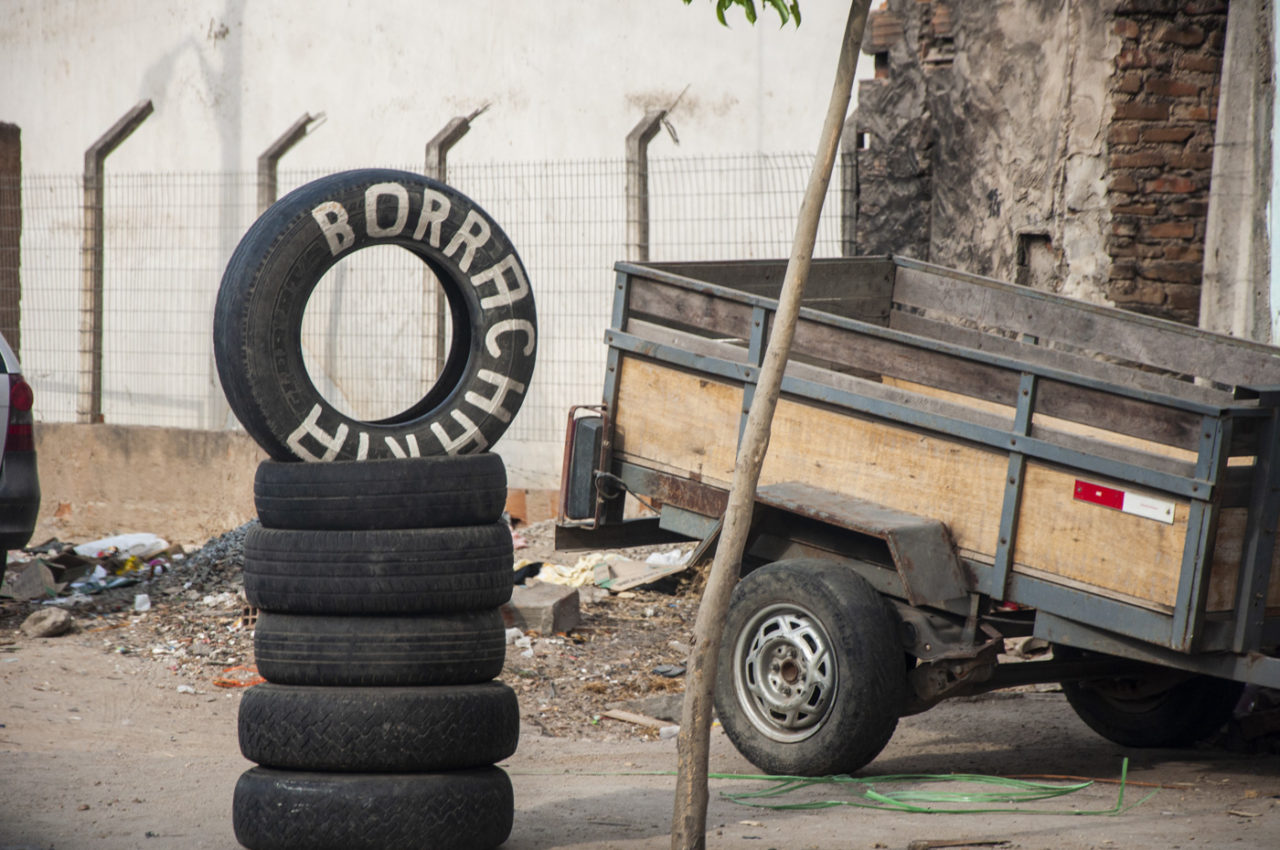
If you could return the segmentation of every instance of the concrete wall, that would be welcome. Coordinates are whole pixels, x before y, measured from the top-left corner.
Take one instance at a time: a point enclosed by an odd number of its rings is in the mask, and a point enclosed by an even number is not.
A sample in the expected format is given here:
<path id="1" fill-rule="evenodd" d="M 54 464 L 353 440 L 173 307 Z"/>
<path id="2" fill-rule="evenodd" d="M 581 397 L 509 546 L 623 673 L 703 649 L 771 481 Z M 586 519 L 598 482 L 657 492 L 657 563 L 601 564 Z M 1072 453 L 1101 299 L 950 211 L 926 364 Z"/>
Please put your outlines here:
<path id="1" fill-rule="evenodd" d="M 647 109 L 680 103 L 671 116 L 685 154 L 812 149 L 821 125 L 848 4 L 820 2 L 805 3 L 803 25 L 782 29 L 769 9 L 754 28 L 734 11 L 728 28 L 719 25 L 708 0 L 612 0 L 608 2 L 480 0 L 271 0 L 201 0 L 159 4 L 149 0 L 42 0 L 4 3 L 0 42 L 0 80 L 22 82 L 0 86 L 0 119 L 23 127 L 28 173 L 80 173 L 84 150 L 135 103 L 151 98 L 157 111 L 111 159 L 108 168 L 119 171 L 252 171 L 258 155 L 304 113 L 325 113 L 328 121 L 287 157 L 287 167 L 327 169 L 422 162 L 424 144 L 452 117 L 492 104 L 453 154 L 452 161 L 514 161 L 623 157 L 625 136 Z M 665 134 L 654 142 L 655 156 L 676 150 Z"/>
<path id="2" fill-rule="evenodd" d="M 66 542 L 82 542 L 117 533 L 146 532 L 157 534 L 172 543 L 201 544 L 256 517 L 253 496 L 253 477 L 265 454 L 242 432 L 103 425 L 38 424 L 36 435 L 42 502 L 33 544 L 55 537 Z M 554 518 L 558 504 L 557 490 L 514 488 L 509 492 L 506 509 L 516 522 L 532 523 Z M 515 478 L 508 464 L 509 479 Z"/>
<path id="3" fill-rule="evenodd" d="M 93 425 L 45 424 L 37 426 L 36 436 L 42 503 L 33 544 L 54 537 L 73 543 L 115 533 L 152 532 L 174 543 L 202 543 L 257 516 L 253 504 L 253 477 L 258 464 L 265 456 L 253 441 L 242 433 Z"/>

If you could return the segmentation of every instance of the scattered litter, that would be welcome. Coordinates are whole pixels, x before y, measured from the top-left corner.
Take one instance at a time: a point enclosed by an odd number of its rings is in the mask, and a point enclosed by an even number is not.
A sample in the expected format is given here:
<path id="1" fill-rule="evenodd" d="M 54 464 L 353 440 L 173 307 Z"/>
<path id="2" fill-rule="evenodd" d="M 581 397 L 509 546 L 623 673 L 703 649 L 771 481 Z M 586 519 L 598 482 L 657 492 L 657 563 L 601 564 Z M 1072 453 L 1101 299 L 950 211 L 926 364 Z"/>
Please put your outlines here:
<path id="1" fill-rule="evenodd" d="M 518 628 L 507 628 L 505 634 L 505 640 L 507 645 L 513 644 L 523 636 L 523 632 Z"/>
<path id="2" fill-rule="evenodd" d="M 633 712 L 617 709 L 610 709 L 601 713 L 602 717 L 660 730 L 668 725 L 662 720 Z"/>
<path id="3" fill-rule="evenodd" d="M 664 740 L 674 738 L 678 736 L 681 727 L 677 725 L 667 725 L 669 726 L 664 726 L 659 729 L 659 737 Z"/>
<path id="4" fill-rule="evenodd" d="M 1124 805 L 1128 764 L 1126 757 L 1122 762 L 1117 800 L 1113 807 L 1101 810 L 1056 810 L 1021 807 L 993 807 L 997 804 L 1026 804 L 1067 795 L 1092 786 L 1092 781 L 1067 784 L 1052 784 L 999 777 L 967 774 L 906 774 L 859 778 L 842 775 L 808 778 L 755 775 L 711 774 L 710 779 L 774 780 L 774 785 L 766 789 L 746 792 L 721 792 L 728 802 L 768 809 L 814 809 L 843 806 L 928 814 L 1018 813 L 1022 814 L 1083 815 L 1110 815 L 1119 814 L 1145 802 L 1159 791 L 1153 790 L 1136 803 Z M 824 786 L 851 792 L 851 796 L 844 799 L 810 800 L 793 803 L 762 802 L 817 786 Z M 967 786 L 992 786 L 995 790 L 928 791 L 914 786 L 930 783 L 951 783 Z M 887 789 L 884 785 L 905 784 L 905 789 Z M 957 804 L 974 804 L 966 808 Z"/>
<path id="5" fill-rule="evenodd" d="M 135 594 L 133 610 L 140 613 L 151 610 L 151 600 L 149 595 L 145 593 Z"/>
<path id="6" fill-rule="evenodd" d="M 529 578 L 537 578 L 543 566 L 543 562 L 539 561 L 533 561 L 526 559 L 520 559 L 514 563 L 514 569 L 513 580 L 516 585 L 524 585 Z"/>
<path id="7" fill-rule="evenodd" d="M 222 675 L 215 677 L 212 682 L 216 687 L 229 688 L 248 687 L 267 682 L 258 672 L 256 666 L 239 665 L 227 668 L 223 671 Z"/>
<path id="8" fill-rule="evenodd" d="M 147 533 L 131 533 L 112 536 L 78 545 L 72 548 L 77 555 L 99 559 L 117 555 L 126 560 L 132 556 L 141 559 L 151 558 L 164 552 L 170 548 L 170 543 L 155 535 Z"/>
<path id="9" fill-rule="evenodd" d="M 181 694 L 195 694 L 196 690 L 193 686 L 184 684 L 177 686 L 177 692 Z"/>
<path id="10" fill-rule="evenodd" d="M 687 669 L 683 666 L 670 664 L 661 664 L 651 670 L 652 673 L 669 678 L 677 678 L 684 675 Z"/>
<path id="11" fill-rule="evenodd" d="M 645 563 L 653 565 L 664 566 L 685 566 L 689 554 L 679 549 L 674 549 L 664 553 L 652 553 L 646 558 Z"/>
<path id="12" fill-rule="evenodd" d="M 1234 816 L 1248 818 L 1260 817 L 1263 813 L 1259 812 L 1252 812 L 1235 809 L 1228 809 L 1227 813 Z"/>

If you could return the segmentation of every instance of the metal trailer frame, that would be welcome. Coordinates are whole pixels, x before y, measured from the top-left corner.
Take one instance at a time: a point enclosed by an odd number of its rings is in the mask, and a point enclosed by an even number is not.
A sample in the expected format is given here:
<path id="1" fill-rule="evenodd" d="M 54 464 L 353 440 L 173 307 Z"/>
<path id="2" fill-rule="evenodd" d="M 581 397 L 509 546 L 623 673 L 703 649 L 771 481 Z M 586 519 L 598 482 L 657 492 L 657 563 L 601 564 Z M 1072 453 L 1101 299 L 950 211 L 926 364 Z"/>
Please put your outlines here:
<path id="1" fill-rule="evenodd" d="M 1280 473 L 1276 459 L 1280 387 L 1235 385 L 1232 396 L 1189 391 L 1196 383 L 1165 384 L 1189 387 L 1186 394 L 1137 387 L 1004 353 L 921 336 L 807 307 L 801 310 L 801 322 L 907 347 L 923 356 L 935 354 L 1021 375 L 1012 427 L 993 426 L 821 383 L 790 367 L 781 387 L 783 395 L 1007 453 L 1008 471 L 994 565 L 963 558 L 974 598 L 928 603 L 963 616 L 980 595 L 1036 609 L 1033 634 L 1055 643 L 1226 678 L 1280 687 L 1280 659 L 1272 656 L 1280 642 L 1280 614 L 1267 615 L 1265 601 L 1270 581 L 1276 523 L 1280 513 Z M 1011 570 L 1024 470 L 1030 458 L 1188 499 L 1192 509 L 1172 613 L 1151 610 Z M 693 278 L 699 264 L 617 264 L 603 401 L 605 411 L 616 410 L 620 359 L 628 354 L 742 384 L 742 424 L 753 397 L 777 300 L 724 284 Z M 1152 406 L 1199 426 L 1197 457 L 1190 471 L 1143 460 L 1150 455 L 1087 451 L 1074 442 L 1034 437 L 1032 423 L 1040 388 L 1050 384 Z M 750 310 L 750 331 L 741 357 L 714 356 L 689 345 L 663 343 L 631 331 L 633 292 L 641 279 Z M 616 459 L 596 469 L 631 491 L 662 500 L 661 527 L 696 538 L 710 534 L 725 501 L 724 489 Z M 885 275 L 891 283 L 902 269 L 949 277 L 957 283 L 1015 293 L 1046 311 L 1065 305 L 1183 335 L 1212 346 L 1243 346 L 1247 352 L 1280 355 L 1280 350 L 1114 309 L 1090 305 L 897 256 L 831 261 L 859 274 Z M 1234 608 L 1228 616 L 1205 614 L 1209 561 L 1220 508 L 1247 505 L 1248 517 Z M 772 499 L 773 507 L 827 522 L 840 518 L 840 505 L 828 503 L 822 510 L 784 496 Z M 778 269 L 775 260 L 717 264 L 747 280 Z M 1243 454 L 1256 456 L 1245 481 L 1227 458 Z M 863 570 L 874 582 L 876 569 Z"/>

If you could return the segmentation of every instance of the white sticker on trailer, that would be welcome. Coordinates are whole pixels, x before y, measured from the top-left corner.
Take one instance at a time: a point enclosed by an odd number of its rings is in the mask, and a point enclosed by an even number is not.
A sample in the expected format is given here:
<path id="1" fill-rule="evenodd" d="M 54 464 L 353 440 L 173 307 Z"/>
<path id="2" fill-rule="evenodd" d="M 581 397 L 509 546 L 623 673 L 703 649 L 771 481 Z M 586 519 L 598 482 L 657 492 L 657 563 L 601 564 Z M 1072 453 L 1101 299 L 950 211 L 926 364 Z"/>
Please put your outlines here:
<path id="1" fill-rule="evenodd" d="M 1170 524 L 1174 523 L 1174 503 L 1137 494 L 1125 492 L 1122 507 L 1123 512 Z"/>

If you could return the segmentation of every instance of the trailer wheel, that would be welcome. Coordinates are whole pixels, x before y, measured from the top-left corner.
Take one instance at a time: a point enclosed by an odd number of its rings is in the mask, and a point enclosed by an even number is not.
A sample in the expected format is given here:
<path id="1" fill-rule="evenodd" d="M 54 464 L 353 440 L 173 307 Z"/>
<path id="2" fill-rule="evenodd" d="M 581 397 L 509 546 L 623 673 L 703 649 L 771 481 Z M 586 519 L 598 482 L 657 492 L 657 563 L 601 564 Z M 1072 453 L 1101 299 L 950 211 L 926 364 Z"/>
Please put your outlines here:
<path id="1" fill-rule="evenodd" d="M 1062 688 L 1068 702 L 1079 718 L 1102 737 L 1121 745 L 1140 748 L 1188 747 L 1208 737 L 1229 720 L 1243 690 L 1243 683 L 1200 675 L 1172 679 L 1168 671 L 1156 670 L 1149 676 L 1062 682 Z M 1063 648 L 1057 648 L 1054 655 L 1063 656 Z"/>
<path id="2" fill-rule="evenodd" d="M 822 560 L 800 559 L 772 563 L 748 574 L 734 590 L 718 664 L 715 703 L 723 728 L 739 751 L 758 768 L 776 775 L 822 775 L 854 772 L 875 758 L 892 736 L 905 698 L 906 680 L 896 619 L 888 605 L 864 579 L 845 566 Z"/>
<path id="3" fill-rule="evenodd" d="M 483 453 L 505 432 L 529 388 L 536 351 L 536 319 L 534 301 L 522 263 L 505 233 L 476 203 L 450 187 L 413 173 L 383 169 L 360 169 L 327 176 L 300 187 L 275 203 L 249 228 L 230 259 L 219 288 L 214 317 L 214 353 L 218 374 L 230 408 L 249 433 L 273 459 L 320 461 Z M 300 327 L 308 300 L 330 267 L 359 250 L 384 245 L 398 246 L 415 255 L 436 276 L 447 299 L 453 336 L 441 370 L 422 398 L 401 412 L 376 421 L 361 421 L 338 411 L 313 384 L 304 362 Z"/>

